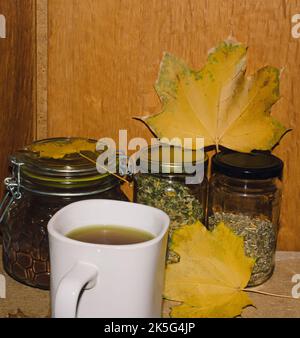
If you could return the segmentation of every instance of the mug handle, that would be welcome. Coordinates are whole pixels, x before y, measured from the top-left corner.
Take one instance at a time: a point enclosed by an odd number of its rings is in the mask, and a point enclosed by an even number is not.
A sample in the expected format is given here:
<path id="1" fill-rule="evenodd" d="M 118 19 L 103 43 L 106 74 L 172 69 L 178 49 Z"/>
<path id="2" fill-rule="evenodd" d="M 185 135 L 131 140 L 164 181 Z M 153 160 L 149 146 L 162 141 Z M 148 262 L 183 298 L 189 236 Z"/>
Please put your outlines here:
<path id="1" fill-rule="evenodd" d="M 82 289 L 89 289 L 93 288 L 96 284 L 97 277 L 98 271 L 97 267 L 91 264 L 79 261 L 72 268 L 62 279 L 59 284 L 55 297 L 54 312 L 54 318 L 75 318 L 76 316 L 78 299 Z"/>

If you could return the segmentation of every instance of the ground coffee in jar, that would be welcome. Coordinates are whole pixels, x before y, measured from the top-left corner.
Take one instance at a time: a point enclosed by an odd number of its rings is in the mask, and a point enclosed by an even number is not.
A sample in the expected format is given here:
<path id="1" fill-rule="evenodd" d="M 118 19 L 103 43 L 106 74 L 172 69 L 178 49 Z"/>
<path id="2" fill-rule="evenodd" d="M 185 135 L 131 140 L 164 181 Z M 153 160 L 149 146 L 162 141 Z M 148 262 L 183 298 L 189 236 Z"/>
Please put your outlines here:
<path id="1" fill-rule="evenodd" d="M 19 151 L 11 157 L 12 171 L 12 176 L 5 180 L 7 192 L 2 203 L 2 207 L 3 261 L 6 272 L 15 279 L 30 286 L 45 289 L 49 289 L 50 272 L 47 227 L 48 222 L 54 213 L 66 205 L 80 200 L 97 198 L 102 199 L 128 200 L 120 188 L 120 180 L 109 173 L 99 174 L 94 163 L 99 154 L 96 150 L 96 140 L 76 138 L 57 138 L 39 141 L 32 144 Z"/>

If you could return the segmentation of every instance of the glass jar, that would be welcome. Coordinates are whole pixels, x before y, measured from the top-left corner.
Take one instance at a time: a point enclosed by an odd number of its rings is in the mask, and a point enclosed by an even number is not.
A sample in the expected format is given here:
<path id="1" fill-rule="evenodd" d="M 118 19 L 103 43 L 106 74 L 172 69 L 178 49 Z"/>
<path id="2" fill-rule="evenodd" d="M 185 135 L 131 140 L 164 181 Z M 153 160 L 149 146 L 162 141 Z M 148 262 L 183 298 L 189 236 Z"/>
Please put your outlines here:
<path id="1" fill-rule="evenodd" d="M 249 154 L 229 152 L 230 153 L 218 153 L 212 159 L 212 176 L 210 180 L 208 210 L 208 227 L 212 228 L 222 221 L 234 231 L 238 235 L 244 237 L 245 254 L 256 260 L 248 286 L 256 286 L 263 283 L 271 277 L 274 268 L 274 264 L 278 229 L 281 195 L 281 179 L 283 168 L 283 162 L 278 158 L 270 154 L 262 153 L 253 153 Z"/>
<path id="2" fill-rule="evenodd" d="M 171 238 L 173 231 L 185 225 L 189 225 L 193 224 L 197 221 L 204 222 L 205 218 L 207 195 L 207 179 L 206 175 L 208 158 L 201 149 L 199 159 L 196 160 L 196 152 L 187 150 L 183 151 L 181 148 L 165 146 L 160 145 L 147 148 L 142 150 L 139 156 L 139 167 L 134 177 L 134 200 L 135 202 L 159 208 L 168 214 L 170 218 L 169 238 Z M 173 263 L 178 262 L 179 256 L 174 252 L 168 249 L 167 263 Z M 197 177 L 195 173 L 191 173 L 196 167 L 198 168 Z"/>
<path id="3" fill-rule="evenodd" d="M 12 167 L 12 177 L 5 179 L 6 187 L 8 191 L 2 204 L 4 210 L 2 216 L 3 248 L 3 262 L 6 272 L 16 280 L 33 287 L 49 289 L 50 268 L 49 263 L 49 253 L 47 227 L 48 221 L 61 208 L 73 202 L 85 199 L 103 199 L 128 200 L 120 188 L 120 181 L 114 176 L 110 174 L 99 174 L 93 162 L 99 154 L 95 151 L 84 151 L 85 156 L 92 159 L 92 163 L 77 152 L 72 153 L 71 147 L 74 142 L 79 142 L 86 148 L 95 148 L 95 140 L 60 138 L 58 139 L 50 139 L 36 142 L 15 154 L 11 159 Z M 50 157 L 50 153 L 43 156 L 43 146 L 48 147 L 54 144 L 59 146 L 61 155 L 56 158 Z M 62 154 L 66 148 L 66 155 Z"/>

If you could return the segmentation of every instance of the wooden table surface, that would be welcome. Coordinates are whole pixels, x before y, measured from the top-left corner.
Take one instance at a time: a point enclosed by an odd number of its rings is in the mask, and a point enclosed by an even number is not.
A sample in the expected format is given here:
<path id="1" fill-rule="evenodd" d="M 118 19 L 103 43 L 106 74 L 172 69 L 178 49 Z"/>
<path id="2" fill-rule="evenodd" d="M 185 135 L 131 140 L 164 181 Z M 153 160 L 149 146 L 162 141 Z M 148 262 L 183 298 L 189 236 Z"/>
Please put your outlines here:
<path id="1" fill-rule="evenodd" d="M 1 259 L 0 261 L 0 273 L 4 275 L 6 280 L 6 299 L 0 299 L 0 317 L 7 317 L 10 315 L 15 316 L 18 312 L 24 314 L 29 317 L 50 317 L 50 307 L 49 292 L 36 289 L 25 286 L 15 281 L 6 274 L 3 269 Z M 293 275 L 300 274 L 300 252 L 277 252 L 276 259 L 276 267 L 272 278 L 266 283 L 258 288 L 260 290 L 290 296 L 294 284 L 292 280 Z M 256 307 L 248 307 L 243 311 L 242 316 L 247 318 L 276 317 L 287 317 L 300 318 L 300 299 L 286 299 L 256 294 L 250 294 Z M 167 306 L 165 306 L 164 313 L 167 314 Z"/>

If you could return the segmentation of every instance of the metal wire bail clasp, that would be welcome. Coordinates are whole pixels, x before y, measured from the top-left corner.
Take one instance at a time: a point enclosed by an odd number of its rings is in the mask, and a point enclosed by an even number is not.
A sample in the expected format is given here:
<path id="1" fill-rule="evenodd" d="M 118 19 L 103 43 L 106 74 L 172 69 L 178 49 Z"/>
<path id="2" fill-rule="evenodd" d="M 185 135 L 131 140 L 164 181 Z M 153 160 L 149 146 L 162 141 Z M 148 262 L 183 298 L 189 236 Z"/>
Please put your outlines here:
<path id="1" fill-rule="evenodd" d="M 22 195 L 21 190 L 20 192 L 21 186 L 21 176 L 20 172 L 22 164 L 24 163 L 17 162 L 16 159 L 12 158 L 11 160 L 12 166 L 13 164 L 12 171 L 12 176 L 5 179 L 4 182 L 7 191 L 3 199 L 0 204 L 0 223 L 2 222 L 5 216 L 14 200 L 18 200 L 21 199 Z"/>

